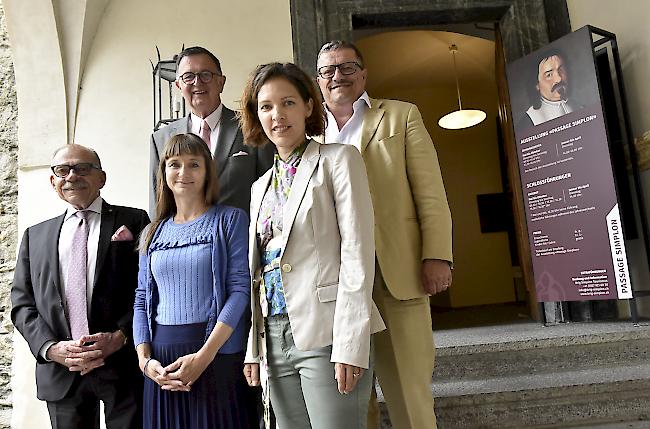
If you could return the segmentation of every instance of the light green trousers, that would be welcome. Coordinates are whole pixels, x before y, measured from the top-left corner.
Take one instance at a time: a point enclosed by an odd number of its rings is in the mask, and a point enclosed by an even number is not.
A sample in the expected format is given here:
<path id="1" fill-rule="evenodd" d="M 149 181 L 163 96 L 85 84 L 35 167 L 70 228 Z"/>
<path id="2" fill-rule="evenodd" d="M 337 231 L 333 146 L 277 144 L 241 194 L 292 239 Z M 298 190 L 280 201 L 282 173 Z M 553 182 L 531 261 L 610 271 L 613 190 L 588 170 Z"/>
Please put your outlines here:
<path id="1" fill-rule="evenodd" d="M 332 350 L 331 346 L 309 351 L 298 350 L 295 346 L 288 317 L 273 316 L 266 320 L 267 355 L 271 403 L 280 429 L 366 429 L 368 406 L 373 378 L 372 369 L 372 350 L 369 369 L 364 372 L 356 387 L 351 393 L 344 395 L 338 392 L 334 366 L 330 359 Z"/>

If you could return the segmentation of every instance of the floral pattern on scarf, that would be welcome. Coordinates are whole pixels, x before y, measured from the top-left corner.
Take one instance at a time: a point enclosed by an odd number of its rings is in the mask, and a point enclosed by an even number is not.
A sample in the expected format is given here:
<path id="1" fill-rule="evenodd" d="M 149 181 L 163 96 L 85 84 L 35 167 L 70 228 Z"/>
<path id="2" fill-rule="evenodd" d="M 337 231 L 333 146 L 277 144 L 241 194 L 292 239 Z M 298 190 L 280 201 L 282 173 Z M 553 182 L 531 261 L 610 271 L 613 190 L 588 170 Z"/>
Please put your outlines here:
<path id="1" fill-rule="evenodd" d="M 263 198 L 257 222 L 258 241 L 263 266 L 272 265 L 274 260 L 280 257 L 281 249 L 269 244 L 273 238 L 282 236 L 283 212 L 284 206 L 289 198 L 291 186 L 307 144 L 305 143 L 294 150 L 286 161 L 282 160 L 276 152 L 272 169 L 271 182 Z M 268 308 L 268 315 L 287 314 L 286 305 L 280 271 L 278 262 L 274 268 L 264 270 L 263 279 L 263 286 L 260 292 L 265 295 Z"/>

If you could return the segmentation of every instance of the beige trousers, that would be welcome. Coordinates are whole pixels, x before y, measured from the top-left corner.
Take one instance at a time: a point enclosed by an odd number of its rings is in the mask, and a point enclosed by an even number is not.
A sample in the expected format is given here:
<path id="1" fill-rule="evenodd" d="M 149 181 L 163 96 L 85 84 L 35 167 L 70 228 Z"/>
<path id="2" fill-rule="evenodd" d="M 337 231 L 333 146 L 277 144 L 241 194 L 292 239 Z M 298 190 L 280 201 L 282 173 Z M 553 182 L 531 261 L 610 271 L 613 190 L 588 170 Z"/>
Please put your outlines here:
<path id="1" fill-rule="evenodd" d="M 434 411 L 434 402 L 431 389 L 431 382 L 434 365 L 435 350 L 433 340 L 429 298 L 425 297 L 402 301 L 394 298 L 387 289 L 377 263 L 373 294 L 373 298 L 388 329 L 373 335 L 375 350 L 375 373 L 385 398 L 393 429 L 437 429 Z M 374 390 L 369 407 L 368 429 L 377 429 L 379 424 L 379 411 Z"/>

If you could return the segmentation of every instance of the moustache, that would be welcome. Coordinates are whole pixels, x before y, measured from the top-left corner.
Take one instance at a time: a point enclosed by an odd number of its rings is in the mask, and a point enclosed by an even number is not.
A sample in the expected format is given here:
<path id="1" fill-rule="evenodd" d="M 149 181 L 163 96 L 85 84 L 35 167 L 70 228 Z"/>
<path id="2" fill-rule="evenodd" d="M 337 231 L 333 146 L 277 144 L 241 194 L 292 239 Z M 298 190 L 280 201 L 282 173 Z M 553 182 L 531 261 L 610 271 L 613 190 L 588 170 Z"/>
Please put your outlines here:
<path id="1" fill-rule="evenodd" d="M 68 191 L 81 190 L 86 188 L 86 186 L 65 186 L 61 188 L 64 191 Z"/>
<path id="2" fill-rule="evenodd" d="M 329 89 L 331 89 L 335 88 L 339 86 L 346 85 L 350 85 L 353 83 L 350 81 L 345 79 L 341 79 L 341 80 L 334 81 L 329 85 Z"/>
<path id="3" fill-rule="evenodd" d="M 555 92 L 561 89 L 562 91 L 560 92 L 565 93 L 566 93 L 567 89 L 567 86 L 565 82 L 559 82 L 555 84 L 552 87 L 551 91 L 554 92 Z"/>

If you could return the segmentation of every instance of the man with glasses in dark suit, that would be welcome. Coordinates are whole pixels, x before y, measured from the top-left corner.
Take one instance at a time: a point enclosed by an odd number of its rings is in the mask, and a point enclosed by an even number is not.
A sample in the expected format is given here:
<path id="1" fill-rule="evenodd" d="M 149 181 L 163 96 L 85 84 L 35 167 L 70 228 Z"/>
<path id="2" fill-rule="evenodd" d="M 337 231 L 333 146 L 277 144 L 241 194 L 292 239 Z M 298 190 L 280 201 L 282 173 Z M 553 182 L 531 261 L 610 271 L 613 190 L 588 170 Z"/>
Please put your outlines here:
<path id="1" fill-rule="evenodd" d="M 177 70 L 175 83 L 189 107 L 190 114 L 165 126 L 152 134 L 150 150 L 150 184 L 149 201 L 150 215 L 155 218 L 156 180 L 156 173 L 162 151 L 166 142 L 175 134 L 194 133 L 204 140 L 212 152 L 220 188 L 219 203 L 240 208 L 248 213 L 250 201 L 250 189 L 253 182 L 271 167 L 273 155 L 272 145 L 258 149 L 243 145 L 243 138 L 235 112 L 224 106 L 221 101 L 221 96 L 226 80 L 219 59 L 206 48 L 196 46 L 184 49 L 176 58 Z"/>
<path id="2" fill-rule="evenodd" d="M 18 331 L 23 335 L 36 359 L 37 398 L 47 401 L 52 427 L 78 429 L 99 428 L 99 401 L 104 403 L 106 427 L 111 428 L 140 428 L 142 415 L 141 404 L 143 376 L 139 373 L 137 357 L 131 340 L 133 308 L 138 269 L 137 238 L 150 219 L 143 210 L 109 204 L 100 197 L 100 190 L 105 184 L 106 176 L 96 151 L 74 143 L 61 147 L 53 154 L 51 182 L 54 189 L 68 205 L 64 214 L 31 227 L 25 231 L 20 247 L 11 294 L 12 307 L 11 318 Z"/>

